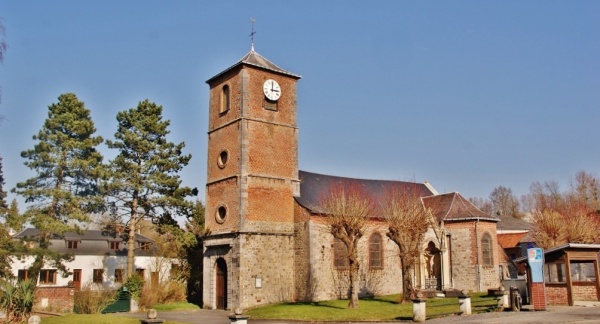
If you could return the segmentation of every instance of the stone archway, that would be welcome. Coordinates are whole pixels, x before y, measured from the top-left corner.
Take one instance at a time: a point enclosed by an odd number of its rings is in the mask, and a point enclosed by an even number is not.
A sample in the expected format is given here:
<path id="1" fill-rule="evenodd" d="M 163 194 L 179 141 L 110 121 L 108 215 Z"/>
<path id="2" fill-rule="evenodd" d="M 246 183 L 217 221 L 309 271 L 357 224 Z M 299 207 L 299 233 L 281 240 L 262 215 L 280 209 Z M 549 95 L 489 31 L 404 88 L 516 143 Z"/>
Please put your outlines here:
<path id="1" fill-rule="evenodd" d="M 425 288 L 432 290 L 441 290 L 441 256 L 440 251 L 437 247 L 433 241 L 430 241 L 427 246 L 424 252 L 425 262 Z"/>
<path id="2" fill-rule="evenodd" d="M 227 264 L 223 258 L 218 258 L 215 265 L 216 269 L 216 309 L 227 309 Z"/>

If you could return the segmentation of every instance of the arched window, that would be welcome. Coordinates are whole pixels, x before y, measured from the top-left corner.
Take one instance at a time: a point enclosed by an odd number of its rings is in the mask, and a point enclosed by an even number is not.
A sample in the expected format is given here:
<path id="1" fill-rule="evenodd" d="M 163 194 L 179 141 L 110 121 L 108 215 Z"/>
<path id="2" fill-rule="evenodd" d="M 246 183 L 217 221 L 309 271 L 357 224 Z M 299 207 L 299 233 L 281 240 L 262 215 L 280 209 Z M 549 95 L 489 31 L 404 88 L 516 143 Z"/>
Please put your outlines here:
<path id="1" fill-rule="evenodd" d="M 485 265 L 493 265 L 492 241 L 490 234 L 486 232 L 487 233 L 484 233 L 481 240 L 482 258 L 482 264 Z"/>
<path id="2" fill-rule="evenodd" d="M 347 249 L 345 245 L 341 240 L 334 238 L 333 246 L 334 262 L 334 268 L 342 270 L 348 268 L 349 264 L 348 258 Z"/>
<path id="3" fill-rule="evenodd" d="M 223 113 L 229 110 L 230 106 L 230 89 L 228 85 L 224 85 L 222 89 L 220 113 Z"/>
<path id="4" fill-rule="evenodd" d="M 375 233 L 370 236 L 369 241 L 369 269 L 379 269 L 383 268 L 383 253 L 382 238 L 379 233 Z"/>

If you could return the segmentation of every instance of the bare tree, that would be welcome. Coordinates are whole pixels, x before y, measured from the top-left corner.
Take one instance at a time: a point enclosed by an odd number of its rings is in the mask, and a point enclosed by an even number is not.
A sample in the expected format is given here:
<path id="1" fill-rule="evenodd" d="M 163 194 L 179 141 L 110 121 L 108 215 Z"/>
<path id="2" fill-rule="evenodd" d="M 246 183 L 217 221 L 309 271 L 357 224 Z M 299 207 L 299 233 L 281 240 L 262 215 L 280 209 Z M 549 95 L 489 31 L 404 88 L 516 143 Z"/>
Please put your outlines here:
<path id="1" fill-rule="evenodd" d="M 538 181 L 532 184 L 528 197 L 533 216 L 534 228 L 532 234 L 537 244 L 546 249 L 568 243 L 593 243 L 600 242 L 600 224 L 598 200 L 598 195 L 600 191 L 599 180 L 594 176 L 581 170 L 576 175 L 571 185 L 571 190 L 563 193 L 558 190 L 557 182 L 546 182 L 542 185 Z"/>
<path id="2" fill-rule="evenodd" d="M 511 216 L 520 218 L 519 206 L 519 202 L 517 198 L 513 193 L 511 188 L 506 187 L 502 186 L 497 186 L 499 187 L 494 188 L 492 192 L 489 197 L 492 205 L 492 214 L 506 216 Z"/>
<path id="3" fill-rule="evenodd" d="M 388 225 L 389 231 L 387 235 L 399 248 L 399 254 L 402 271 L 403 297 L 401 301 L 410 301 L 414 294 L 413 279 L 413 271 L 417 257 L 419 257 L 424 234 L 432 223 L 433 216 L 424 206 L 420 196 L 420 192 L 415 186 L 404 188 L 395 187 L 389 190 L 380 205 L 382 215 L 385 219 Z"/>
<path id="4" fill-rule="evenodd" d="M 373 209 L 373 203 L 371 197 L 362 191 L 356 186 L 351 185 L 334 187 L 323 201 L 322 205 L 325 211 L 330 231 L 334 238 L 339 240 L 345 245 L 348 262 L 349 296 L 349 308 L 358 308 L 358 286 L 359 270 L 358 247 L 359 240 L 364 234 L 366 225 L 366 221 Z"/>
<path id="5" fill-rule="evenodd" d="M 581 170 L 576 174 L 574 179 L 571 185 L 571 195 L 575 199 L 589 207 L 592 211 L 600 212 L 600 179 L 596 176 L 590 173 Z"/>
<path id="6" fill-rule="evenodd" d="M 545 210 L 543 211 L 535 211 L 533 214 L 533 222 L 534 226 L 532 231 L 532 235 L 537 245 L 545 249 L 560 245 L 566 241 L 566 236 L 564 218 L 560 213 L 550 210 Z"/>
<path id="7" fill-rule="evenodd" d="M 493 214 L 493 207 L 491 202 L 489 199 L 479 198 L 481 197 L 478 197 L 474 198 L 469 198 L 468 200 L 475 206 L 482 211 L 488 214 Z"/>

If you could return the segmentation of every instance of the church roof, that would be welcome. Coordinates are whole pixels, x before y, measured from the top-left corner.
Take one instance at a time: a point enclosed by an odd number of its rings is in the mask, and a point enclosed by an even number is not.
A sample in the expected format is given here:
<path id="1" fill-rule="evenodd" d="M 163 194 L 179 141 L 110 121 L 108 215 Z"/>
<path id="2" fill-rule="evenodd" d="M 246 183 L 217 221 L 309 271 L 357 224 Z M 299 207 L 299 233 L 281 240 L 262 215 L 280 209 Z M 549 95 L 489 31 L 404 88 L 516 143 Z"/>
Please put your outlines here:
<path id="1" fill-rule="evenodd" d="M 423 198 L 424 204 L 431 209 L 438 221 L 446 221 L 477 220 L 499 221 L 499 219 L 480 210 L 460 194 L 456 192 L 436 195 Z"/>
<path id="2" fill-rule="evenodd" d="M 209 79 L 205 82 L 207 83 L 211 82 L 217 78 L 240 65 L 248 65 L 264 69 L 281 74 L 283 74 L 298 79 L 302 77 L 298 75 L 283 69 L 279 67 L 253 50 L 255 49 L 253 48 L 237 62 L 233 65 Z"/>
<path id="3" fill-rule="evenodd" d="M 385 180 L 372 180 L 351 178 L 327 175 L 320 174 L 303 171 L 299 171 L 300 185 L 300 196 L 296 197 L 296 201 L 302 206 L 317 214 L 323 213 L 322 202 L 335 187 L 340 186 L 355 186 L 367 193 L 374 199 L 383 198 L 390 189 L 401 190 L 405 189 L 416 190 L 420 192 L 421 197 L 434 194 L 426 184 L 420 183 Z"/>

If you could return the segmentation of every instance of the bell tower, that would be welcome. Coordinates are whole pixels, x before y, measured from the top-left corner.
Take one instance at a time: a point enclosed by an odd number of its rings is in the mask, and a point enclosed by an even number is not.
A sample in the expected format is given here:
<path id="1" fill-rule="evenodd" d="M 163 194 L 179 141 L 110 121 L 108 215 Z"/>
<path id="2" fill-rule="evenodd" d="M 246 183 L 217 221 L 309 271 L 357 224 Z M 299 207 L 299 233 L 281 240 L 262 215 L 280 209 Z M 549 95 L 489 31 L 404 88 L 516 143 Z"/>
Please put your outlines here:
<path id="1" fill-rule="evenodd" d="M 289 300 L 293 299 L 294 275 L 294 197 L 299 192 L 298 165 L 298 131 L 296 118 L 297 102 L 296 84 L 299 76 L 280 68 L 251 49 L 241 60 L 207 81 L 210 88 L 206 201 L 206 225 L 211 234 L 204 240 L 203 293 L 204 306 L 224 309 L 247 308 L 257 305 Z"/>

